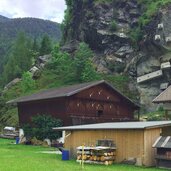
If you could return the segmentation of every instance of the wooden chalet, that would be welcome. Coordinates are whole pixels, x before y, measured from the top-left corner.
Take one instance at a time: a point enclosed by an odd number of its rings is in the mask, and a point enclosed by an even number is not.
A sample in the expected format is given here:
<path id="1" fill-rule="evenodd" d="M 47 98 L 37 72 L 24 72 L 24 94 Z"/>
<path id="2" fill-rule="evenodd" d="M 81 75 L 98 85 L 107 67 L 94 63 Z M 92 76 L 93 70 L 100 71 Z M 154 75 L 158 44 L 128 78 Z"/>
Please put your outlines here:
<path id="1" fill-rule="evenodd" d="M 32 117 L 38 114 L 47 114 L 62 120 L 64 126 L 69 125 L 73 125 L 86 124 L 107 122 L 116 121 L 130 121 L 134 120 L 134 111 L 140 108 L 128 98 L 123 95 L 117 90 L 108 83 L 103 80 L 102 81 L 98 81 L 80 84 L 59 88 L 42 91 L 41 92 L 9 101 L 8 103 L 17 103 L 19 118 L 19 122 L 20 126 L 27 123 L 30 123 Z"/>
<path id="2" fill-rule="evenodd" d="M 170 86 L 166 89 L 153 100 L 153 103 L 158 103 L 156 104 L 162 103 L 163 105 L 163 107 L 165 111 L 165 118 L 168 119 L 168 115 L 171 111 L 171 86 Z"/>
<path id="3" fill-rule="evenodd" d="M 104 139 L 108 140 L 109 139 L 114 142 L 116 146 L 116 150 L 115 163 L 121 163 L 127 161 L 134 160 L 136 165 L 143 166 L 155 166 L 156 149 L 152 147 L 154 143 L 160 136 L 171 136 L 171 121 L 149 121 L 147 122 L 119 122 L 103 123 L 84 125 L 80 125 L 64 127 L 53 128 L 54 130 L 59 131 L 63 130 L 64 140 L 64 147 L 70 151 L 70 157 L 75 158 L 77 157 L 77 147 L 84 144 L 85 147 L 96 146 L 98 140 Z"/>

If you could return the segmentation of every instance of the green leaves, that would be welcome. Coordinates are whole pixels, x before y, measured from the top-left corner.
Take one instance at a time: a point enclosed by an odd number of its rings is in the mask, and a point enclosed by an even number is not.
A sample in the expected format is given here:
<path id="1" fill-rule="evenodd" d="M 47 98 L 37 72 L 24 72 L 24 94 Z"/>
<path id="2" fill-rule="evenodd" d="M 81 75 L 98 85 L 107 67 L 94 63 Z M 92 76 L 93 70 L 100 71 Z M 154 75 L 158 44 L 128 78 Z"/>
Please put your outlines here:
<path id="1" fill-rule="evenodd" d="M 73 60 L 69 54 L 64 52 L 61 52 L 58 45 L 57 44 L 52 52 L 52 57 L 53 55 L 52 61 L 48 64 L 47 68 L 54 76 L 55 74 L 56 80 L 60 86 L 61 85 L 71 84 L 75 82 L 76 82 L 75 72 L 74 64 Z"/>
<path id="2" fill-rule="evenodd" d="M 29 70 L 32 64 L 32 60 L 33 56 L 31 49 L 31 45 L 30 41 L 25 35 L 23 32 L 20 32 L 12 48 L 12 50 L 10 54 L 9 53 L 9 58 L 4 68 L 3 76 L 4 80 L 4 83 L 6 83 L 17 77 L 21 77 L 22 73 L 25 71 Z"/>
<path id="3" fill-rule="evenodd" d="M 41 84 L 47 85 L 45 84 L 48 83 L 47 87 L 52 87 L 65 85 L 78 83 L 91 81 L 95 80 L 100 79 L 100 77 L 97 73 L 92 63 L 93 52 L 91 50 L 88 46 L 88 45 L 82 42 L 81 44 L 80 42 L 78 49 L 73 56 L 69 55 L 68 53 L 62 52 L 61 53 L 60 48 L 57 44 L 52 52 L 53 57 L 51 62 L 47 65 L 47 69 L 43 72 L 41 81 L 43 82 Z M 53 76 L 53 82 L 49 84 L 48 78 L 52 79 Z M 47 74 L 46 76 L 44 75 Z"/>
<path id="4" fill-rule="evenodd" d="M 26 135 L 26 136 L 31 137 L 35 137 L 40 140 L 44 140 L 46 138 L 52 139 L 56 139 L 60 137 L 60 133 L 52 130 L 53 127 L 57 127 L 62 126 L 62 122 L 58 119 L 53 118 L 49 115 L 45 115 L 45 114 L 43 115 L 37 115 L 32 118 L 32 126 L 31 126 L 28 124 L 23 127 L 24 131 Z"/>
<path id="5" fill-rule="evenodd" d="M 27 93 L 33 91 L 35 88 L 36 87 L 35 82 L 32 78 L 32 76 L 30 72 L 24 72 L 22 76 L 22 80 L 21 85 L 23 93 Z"/>
<path id="6" fill-rule="evenodd" d="M 74 66 L 75 64 L 77 78 L 79 82 L 86 82 L 96 80 L 100 78 L 100 77 L 95 70 L 94 66 L 93 65 L 91 60 L 93 56 L 93 53 L 86 43 L 83 42 L 79 44 L 79 47 L 75 54 L 74 59 Z"/>
<path id="7" fill-rule="evenodd" d="M 82 82 L 87 82 L 101 79 L 101 76 L 98 74 L 97 73 L 95 70 L 93 65 L 91 61 L 89 60 L 85 62 L 84 68 L 81 74 L 81 77 L 80 78 Z"/>
<path id="8" fill-rule="evenodd" d="M 40 55 L 43 55 L 50 54 L 52 50 L 52 43 L 48 35 L 46 34 L 45 34 L 41 42 L 40 53 Z"/>
<path id="9" fill-rule="evenodd" d="M 110 30 L 112 31 L 116 31 L 117 29 L 117 24 L 115 20 L 113 20 L 110 24 Z"/>

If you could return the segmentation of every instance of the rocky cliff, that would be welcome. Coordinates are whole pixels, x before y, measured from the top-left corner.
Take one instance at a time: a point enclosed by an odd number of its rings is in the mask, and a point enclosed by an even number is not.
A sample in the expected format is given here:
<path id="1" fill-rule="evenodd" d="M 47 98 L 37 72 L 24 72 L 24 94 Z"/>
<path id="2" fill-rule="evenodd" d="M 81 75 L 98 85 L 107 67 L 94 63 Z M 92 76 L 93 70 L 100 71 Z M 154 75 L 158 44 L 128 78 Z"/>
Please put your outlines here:
<path id="1" fill-rule="evenodd" d="M 131 78 L 132 89 L 137 89 L 139 93 L 137 97 L 144 108 L 148 110 L 154 110 L 157 108 L 152 103 L 152 99 L 154 98 L 171 83 L 171 70 L 170 66 L 171 58 L 171 9 L 170 0 L 163 1 L 159 0 L 153 2 L 133 0 L 109 0 L 105 1 L 99 0 L 77 0 L 79 1 L 66 0 L 68 7 L 64 24 L 63 37 L 63 45 L 62 49 L 72 53 L 76 49 L 78 42 L 85 41 L 95 53 L 94 62 L 96 64 L 98 72 L 126 75 Z"/>

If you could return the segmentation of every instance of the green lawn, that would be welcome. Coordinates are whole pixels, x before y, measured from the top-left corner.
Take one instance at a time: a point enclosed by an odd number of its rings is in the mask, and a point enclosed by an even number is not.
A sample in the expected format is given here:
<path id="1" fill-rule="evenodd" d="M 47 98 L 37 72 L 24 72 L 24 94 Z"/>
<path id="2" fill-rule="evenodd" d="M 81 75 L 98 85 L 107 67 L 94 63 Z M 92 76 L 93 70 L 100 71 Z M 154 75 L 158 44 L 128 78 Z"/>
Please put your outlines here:
<path id="1" fill-rule="evenodd" d="M 18 145 L 13 144 L 14 140 L 8 140 L 0 139 L 0 171 L 78 171 L 82 170 L 79 164 L 75 162 L 75 160 L 66 161 L 62 161 L 61 159 L 61 155 L 53 154 L 46 154 L 40 153 L 41 151 L 56 150 L 53 148 L 48 148 L 36 146 Z M 148 168 L 136 167 L 132 166 L 115 164 L 110 166 L 96 165 L 90 165 L 86 164 L 83 170 L 88 171 L 97 171 L 95 170 L 102 171 L 135 171 L 133 170 L 140 171 L 164 171 L 164 169 Z"/>

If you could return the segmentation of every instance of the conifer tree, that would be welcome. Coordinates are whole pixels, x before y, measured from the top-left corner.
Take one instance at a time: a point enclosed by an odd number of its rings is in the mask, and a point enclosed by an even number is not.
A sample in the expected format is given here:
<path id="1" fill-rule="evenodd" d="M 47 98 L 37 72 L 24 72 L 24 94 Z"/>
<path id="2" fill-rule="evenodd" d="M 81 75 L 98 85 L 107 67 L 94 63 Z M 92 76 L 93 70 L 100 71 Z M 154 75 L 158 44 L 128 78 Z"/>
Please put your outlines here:
<path id="1" fill-rule="evenodd" d="M 48 35 L 46 34 L 45 34 L 41 42 L 40 53 L 40 55 L 45 55 L 51 53 L 52 49 L 52 43 Z"/>
<path id="2" fill-rule="evenodd" d="M 31 41 L 26 37 L 24 32 L 19 32 L 19 33 L 16 40 L 13 45 L 11 53 L 10 53 L 8 58 L 9 58 L 7 63 L 4 68 L 3 76 L 5 83 L 9 82 L 10 81 L 16 77 L 21 77 L 22 73 L 25 71 L 29 70 L 32 64 L 32 60 L 33 56 L 31 49 Z"/>
<path id="3" fill-rule="evenodd" d="M 86 82 L 95 80 L 100 79 L 100 77 L 95 70 L 94 66 L 93 65 L 91 60 L 93 56 L 93 52 L 92 51 L 86 43 L 83 42 L 79 44 L 79 47 L 75 54 L 74 63 L 75 63 L 76 73 L 77 76 L 76 76 L 79 82 Z"/>

